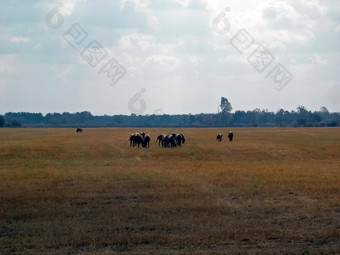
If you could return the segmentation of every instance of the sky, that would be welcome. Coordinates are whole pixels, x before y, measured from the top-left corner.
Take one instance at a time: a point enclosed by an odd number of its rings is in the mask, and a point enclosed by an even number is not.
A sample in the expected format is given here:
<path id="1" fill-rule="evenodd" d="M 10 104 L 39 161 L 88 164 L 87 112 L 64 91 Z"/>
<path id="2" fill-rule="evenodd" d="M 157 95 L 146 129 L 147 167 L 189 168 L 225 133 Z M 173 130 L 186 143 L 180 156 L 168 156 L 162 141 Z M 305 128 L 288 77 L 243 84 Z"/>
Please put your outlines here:
<path id="1" fill-rule="evenodd" d="M 44 114 L 51 112 L 69 112 L 90 111 L 93 115 L 136 114 L 217 113 L 221 97 L 227 97 L 234 110 L 253 110 L 257 108 L 276 112 L 280 109 L 293 110 L 302 105 L 311 110 L 318 110 L 325 105 L 330 112 L 340 112 L 340 0 L 268 0 L 262 1 L 240 0 L 221 1 L 215 0 L 67 0 L 60 1 L 40 0 L 0 0 L 1 5 L 0 14 L 0 115 L 9 112 L 40 112 Z"/>

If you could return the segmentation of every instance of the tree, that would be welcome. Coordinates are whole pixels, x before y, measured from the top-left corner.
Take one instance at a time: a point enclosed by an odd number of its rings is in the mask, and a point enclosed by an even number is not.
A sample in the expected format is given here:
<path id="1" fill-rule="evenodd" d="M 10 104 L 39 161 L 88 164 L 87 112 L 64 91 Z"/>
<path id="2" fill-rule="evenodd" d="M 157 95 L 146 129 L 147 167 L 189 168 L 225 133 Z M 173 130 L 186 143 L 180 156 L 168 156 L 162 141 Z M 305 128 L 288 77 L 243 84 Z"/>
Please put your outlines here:
<path id="1" fill-rule="evenodd" d="M 246 112 L 244 111 L 237 110 L 233 115 L 233 124 L 240 125 L 242 125 L 246 124 Z"/>
<path id="2" fill-rule="evenodd" d="M 306 107 L 300 105 L 297 109 L 298 117 L 296 121 L 297 121 L 297 125 L 300 126 L 307 126 L 308 115 L 308 111 L 307 111 Z"/>
<path id="3" fill-rule="evenodd" d="M 0 127 L 3 127 L 5 124 L 5 120 L 3 116 L 1 114 L 0 117 Z"/>
<path id="4" fill-rule="evenodd" d="M 259 108 L 257 108 L 252 111 L 247 111 L 247 117 L 249 122 L 252 126 L 257 127 L 259 123 L 258 123 L 261 111 Z"/>
<path id="5" fill-rule="evenodd" d="M 284 116 L 284 111 L 285 110 L 281 109 L 276 113 L 275 117 L 275 121 L 277 125 L 278 124 L 281 126 L 283 122 Z"/>
<path id="6" fill-rule="evenodd" d="M 13 120 L 11 124 L 11 127 L 21 127 L 22 125 L 19 121 L 15 120 Z"/>
<path id="7" fill-rule="evenodd" d="M 232 109 L 232 107 L 227 98 L 221 97 L 220 108 L 221 108 L 221 112 L 219 114 L 219 121 L 220 125 L 229 125 L 230 122 L 232 118 L 230 113 Z"/>
<path id="8" fill-rule="evenodd" d="M 229 102 L 227 98 L 221 97 L 220 107 L 221 109 L 221 113 L 224 114 L 230 114 L 230 113 L 232 109 L 231 103 Z"/>
<path id="9" fill-rule="evenodd" d="M 327 113 L 328 114 L 329 113 L 328 109 L 324 106 L 323 105 L 320 109 L 321 112 L 326 114 Z"/>
<path id="10" fill-rule="evenodd" d="M 300 105 L 300 106 L 297 107 L 297 112 L 301 115 L 306 115 L 307 111 L 308 112 L 305 106 Z"/>

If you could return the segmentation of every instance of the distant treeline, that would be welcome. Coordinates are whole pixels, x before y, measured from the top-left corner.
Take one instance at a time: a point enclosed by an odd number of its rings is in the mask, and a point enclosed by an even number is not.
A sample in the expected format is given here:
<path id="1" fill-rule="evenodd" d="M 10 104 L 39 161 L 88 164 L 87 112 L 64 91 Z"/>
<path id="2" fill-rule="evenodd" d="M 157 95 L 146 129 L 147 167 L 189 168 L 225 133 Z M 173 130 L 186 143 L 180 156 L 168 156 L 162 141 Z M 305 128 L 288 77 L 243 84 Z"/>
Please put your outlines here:
<path id="1" fill-rule="evenodd" d="M 15 113 L 11 112 L 7 113 L 3 116 L 0 115 L 0 127 L 96 127 L 228 127 L 322 127 L 333 127 L 340 126 L 340 113 L 330 113 L 324 106 L 318 111 L 308 111 L 304 106 L 299 106 L 296 111 L 286 111 L 282 109 L 275 113 L 264 110 L 257 109 L 250 111 L 237 111 L 233 113 L 226 111 L 220 113 L 210 114 L 188 114 L 166 115 L 137 115 L 133 114 L 129 115 L 97 116 L 93 116 L 90 112 L 84 111 L 85 112 L 70 113 L 66 112 L 62 113 L 49 113 L 44 116 L 42 113 L 29 113 L 23 112 Z"/>

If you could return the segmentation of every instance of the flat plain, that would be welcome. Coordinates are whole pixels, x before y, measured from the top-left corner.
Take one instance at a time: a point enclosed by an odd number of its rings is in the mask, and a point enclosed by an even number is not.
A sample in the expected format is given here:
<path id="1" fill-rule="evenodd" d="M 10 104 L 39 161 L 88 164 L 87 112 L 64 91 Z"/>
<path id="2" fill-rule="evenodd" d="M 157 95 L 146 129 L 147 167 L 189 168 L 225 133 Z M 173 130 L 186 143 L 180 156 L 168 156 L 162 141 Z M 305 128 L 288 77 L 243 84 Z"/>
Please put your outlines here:
<path id="1" fill-rule="evenodd" d="M 227 141 L 227 128 L 142 129 L 138 128 L 109 128 L 95 129 L 85 128 L 83 133 L 76 133 L 74 129 L 0 129 L 0 254 L 113 254 L 117 253 L 136 254 L 340 254 L 340 128 L 233 128 L 234 142 Z M 156 137 L 163 133 L 169 134 L 180 131 L 186 138 L 185 145 L 177 148 L 160 148 L 155 142 Z M 128 139 L 132 132 L 147 132 L 152 138 L 150 148 L 131 148 Z M 217 133 L 224 133 L 223 142 L 216 142 Z"/>

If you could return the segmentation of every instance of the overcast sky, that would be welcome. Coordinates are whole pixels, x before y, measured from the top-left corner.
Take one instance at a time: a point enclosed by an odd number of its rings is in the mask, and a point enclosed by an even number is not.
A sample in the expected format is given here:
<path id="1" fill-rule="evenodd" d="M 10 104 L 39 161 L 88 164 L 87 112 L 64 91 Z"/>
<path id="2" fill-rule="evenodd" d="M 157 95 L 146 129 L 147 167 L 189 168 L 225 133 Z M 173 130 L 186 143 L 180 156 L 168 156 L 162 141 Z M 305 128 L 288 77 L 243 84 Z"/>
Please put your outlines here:
<path id="1" fill-rule="evenodd" d="M 38 1 L 0 0 L 0 114 L 8 112 L 66 112 L 89 111 L 94 114 L 111 114 L 196 113 L 216 113 L 221 96 L 229 98 L 234 110 L 251 110 L 258 108 L 276 112 L 280 108 L 292 110 L 302 104 L 312 111 L 324 106 L 330 111 L 340 111 L 340 0 L 276 0 L 262 1 L 240 0 L 221 1 L 217 0 L 104 0 Z M 276 69 L 278 63 L 285 68 L 285 72 Z M 113 69 L 118 67 L 109 63 L 119 63 L 121 69 Z"/>

